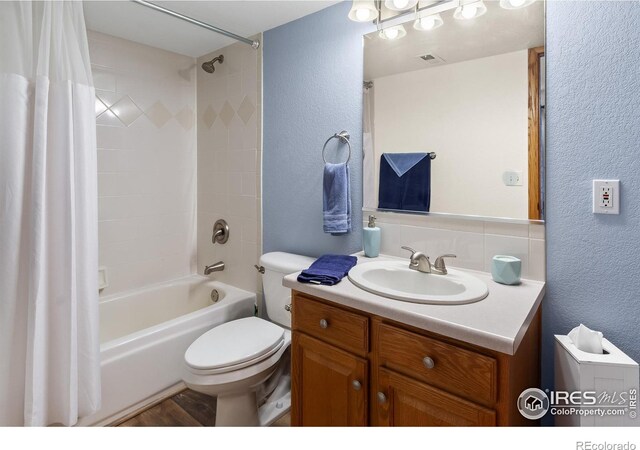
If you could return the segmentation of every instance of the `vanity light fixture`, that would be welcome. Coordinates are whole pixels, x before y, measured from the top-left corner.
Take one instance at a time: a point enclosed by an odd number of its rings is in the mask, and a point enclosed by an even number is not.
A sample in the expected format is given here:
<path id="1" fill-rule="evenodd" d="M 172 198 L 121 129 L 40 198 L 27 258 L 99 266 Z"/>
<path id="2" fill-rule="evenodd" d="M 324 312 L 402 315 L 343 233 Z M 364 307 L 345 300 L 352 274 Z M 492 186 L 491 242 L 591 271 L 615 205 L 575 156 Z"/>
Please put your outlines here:
<path id="1" fill-rule="evenodd" d="M 524 8 L 533 4 L 535 0 L 500 0 L 500 6 L 504 9 L 519 9 Z"/>
<path id="2" fill-rule="evenodd" d="M 443 20 L 440 14 L 433 14 L 431 15 L 426 15 L 422 17 L 419 17 L 415 20 L 413 25 L 414 29 L 421 31 L 428 31 L 433 30 L 443 25 Z"/>
<path id="3" fill-rule="evenodd" d="M 349 12 L 348 17 L 350 20 L 358 22 L 367 22 L 375 20 L 378 16 L 378 11 L 373 1 L 371 0 L 355 0 L 352 2 L 352 6 Z"/>
<path id="4" fill-rule="evenodd" d="M 385 0 L 384 5 L 387 9 L 394 11 L 403 11 L 408 10 L 414 8 L 418 4 L 418 0 Z"/>
<path id="5" fill-rule="evenodd" d="M 379 33 L 379 35 L 382 39 L 391 40 L 399 39 L 403 37 L 407 34 L 405 29 L 403 25 L 398 25 L 382 29 Z"/>
<path id="6" fill-rule="evenodd" d="M 486 6 L 482 0 L 464 4 L 458 7 L 455 11 L 453 17 L 459 20 L 468 20 L 476 18 L 481 16 L 485 14 L 487 10 Z"/>

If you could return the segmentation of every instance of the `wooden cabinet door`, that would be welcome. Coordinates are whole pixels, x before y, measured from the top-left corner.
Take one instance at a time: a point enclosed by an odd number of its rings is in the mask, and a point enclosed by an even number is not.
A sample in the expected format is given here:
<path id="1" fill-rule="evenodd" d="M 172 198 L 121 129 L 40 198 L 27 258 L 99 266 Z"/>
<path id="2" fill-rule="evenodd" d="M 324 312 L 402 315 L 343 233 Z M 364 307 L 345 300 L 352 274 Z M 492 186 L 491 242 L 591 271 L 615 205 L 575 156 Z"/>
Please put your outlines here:
<path id="1" fill-rule="evenodd" d="M 378 404 L 373 408 L 377 413 L 377 423 L 382 426 L 492 426 L 496 424 L 495 412 L 491 410 L 456 397 L 438 389 L 386 369 L 378 368 L 378 390 L 372 396 Z"/>
<path id="2" fill-rule="evenodd" d="M 367 417 L 368 373 L 366 360 L 341 350 L 298 332 L 293 332 L 292 361 L 292 426 L 367 426 Z"/>

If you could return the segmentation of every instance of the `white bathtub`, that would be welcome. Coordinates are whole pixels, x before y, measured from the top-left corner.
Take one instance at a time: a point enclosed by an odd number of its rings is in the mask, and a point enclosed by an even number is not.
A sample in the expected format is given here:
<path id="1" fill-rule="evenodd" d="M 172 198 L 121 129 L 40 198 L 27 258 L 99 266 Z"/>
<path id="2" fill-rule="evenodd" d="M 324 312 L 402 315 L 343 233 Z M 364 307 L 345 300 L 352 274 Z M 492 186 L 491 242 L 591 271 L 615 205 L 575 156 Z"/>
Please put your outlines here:
<path id="1" fill-rule="evenodd" d="M 256 298 L 255 294 L 198 275 L 194 275 L 166 283 L 104 298 L 100 303 L 101 358 L 102 392 L 102 409 L 96 414 L 81 420 L 78 425 L 104 425 L 125 416 L 169 393 L 182 387 L 181 375 L 184 354 L 189 345 L 199 336 L 213 327 L 232 320 L 253 315 Z M 219 291 L 219 300 L 214 304 L 210 296 L 213 288 Z"/>

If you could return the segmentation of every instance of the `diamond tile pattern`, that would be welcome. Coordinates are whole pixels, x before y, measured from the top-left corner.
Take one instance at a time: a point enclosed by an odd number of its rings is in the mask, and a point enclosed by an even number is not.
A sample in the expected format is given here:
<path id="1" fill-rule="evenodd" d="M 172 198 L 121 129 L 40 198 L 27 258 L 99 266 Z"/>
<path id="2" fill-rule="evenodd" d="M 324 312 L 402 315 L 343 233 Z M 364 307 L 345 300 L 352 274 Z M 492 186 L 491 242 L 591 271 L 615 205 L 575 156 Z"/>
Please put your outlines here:
<path id="1" fill-rule="evenodd" d="M 95 111 L 96 117 L 98 116 L 107 110 L 107 107 L 103 102 L 98 96 L 96 96 L 95 103 Z"/>
<path id="2" fill-rule="evenodd" d="M 192 109 L 188 106 L 179 111 L 175 116 L 175 118 L 182 127 L 187 131 L 193 128 L 194 122 L 194 113 Z"/>
<path id="3" fill-rule="evenodd" d="M 131 125 L 135 120 L 143 114 L 143 113 L 140 109 L 131 98 L 127 95 L 114 104 L 110 109 L 127 127 Z"/>
<path id="4" fill-rule="evenodd" d="M 235 115 L 235 113 L 228 101 L 225 101 L 225 102 L 219 114 L 219 116 L 227 127 L 229 126 Z"/>
<path id="5" fill-rule="evenodd" d="M 101 125 L 117 127 L 123 127 L 123 124 L 110 109 L 108 109 L 97 117 L 96 122 L 97 125 Z"/>
<path id="6" fill-rule="evenodd" d="M 145 112 L 150 121 L 158 128 L 162 128 L 172 117 L 171 113 L 165 106 L 161 101 L 157 101 Z"/>
<path id="7" fill-rule="evenodd" d="M 255 107 L 247 96 L 245 96 L 239 107 L 237 111 L 238 116 L 241 118 L 245 125 L 247 124 L 255 111 Z"/>
<path id="8" fill-rule="evenodd" d="M 202 116 L 202 119 L 207 128 L 211 128 L 215 122 L 217 115 L 211 105 L 209 105 L 206 109 Z"/>

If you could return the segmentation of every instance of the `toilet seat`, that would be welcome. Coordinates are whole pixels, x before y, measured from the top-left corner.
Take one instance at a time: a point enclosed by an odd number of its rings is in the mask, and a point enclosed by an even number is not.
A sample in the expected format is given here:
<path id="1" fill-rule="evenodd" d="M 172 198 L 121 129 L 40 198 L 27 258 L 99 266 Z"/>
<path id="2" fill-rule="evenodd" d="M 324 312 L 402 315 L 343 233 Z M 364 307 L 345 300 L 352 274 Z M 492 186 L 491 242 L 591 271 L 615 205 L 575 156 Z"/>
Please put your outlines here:
<path id="1" fill-rule="evenodd" d="M 190 372 L 197 375 L 211 375 L 238 370 L 258 363 L 279 352 L 285 344 L 285 330 L 277 325 L 256 317 L 249 317 L 225 323 L 206 332 L 190 345 L 185 354 L 185 362 Z"/>

